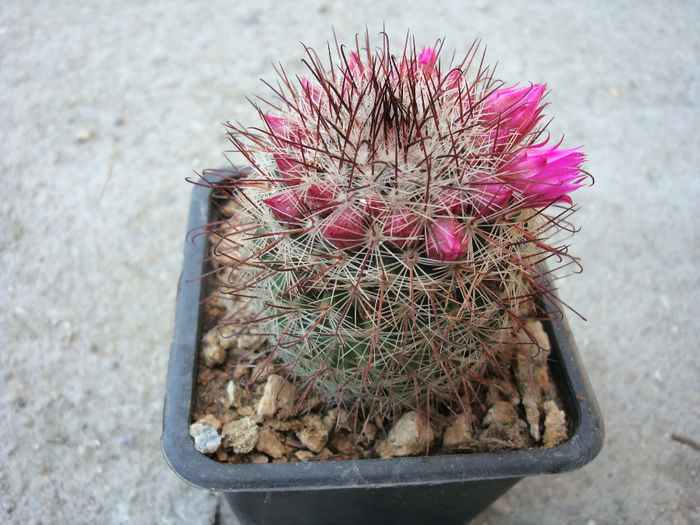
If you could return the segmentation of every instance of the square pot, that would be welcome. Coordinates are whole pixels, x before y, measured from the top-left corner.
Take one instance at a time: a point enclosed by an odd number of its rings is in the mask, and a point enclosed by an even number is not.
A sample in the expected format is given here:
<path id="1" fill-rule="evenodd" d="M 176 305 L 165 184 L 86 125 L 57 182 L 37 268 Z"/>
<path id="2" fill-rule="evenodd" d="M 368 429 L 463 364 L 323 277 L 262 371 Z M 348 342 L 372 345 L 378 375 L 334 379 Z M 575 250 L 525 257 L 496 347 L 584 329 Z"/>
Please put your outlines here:
<path id="1" fill-rule="evenodd" d="M 591 461 L 601 449 L 604 435 L 602 418 L 564 318 L 543 324 L 551 342 L 550 368 L 572 426 L 571 438 L 554 448 L 405 458 L 236 465 L 220 463 L 196 451 L 189 433 L 190 416 L 202 329 L 201 303 L 205 296 L 205 280 L 198 278 L 206 272 L 207 235 L 198 235 L 185 244 L 183 268 L 178 287 L 174 333 L 169 362 L 161 446 L 167 464 L 186 482 L 197 487 L 222 492 L 242 523 L 399 523 L 403 525 L 431 523 L 464 523 L 477 514 L 525 476 L 576 470 Z M 209 222 L 212 210 L 211 188 L 197 185 L 193 190 L 188 223 L 189 233 Z"/>

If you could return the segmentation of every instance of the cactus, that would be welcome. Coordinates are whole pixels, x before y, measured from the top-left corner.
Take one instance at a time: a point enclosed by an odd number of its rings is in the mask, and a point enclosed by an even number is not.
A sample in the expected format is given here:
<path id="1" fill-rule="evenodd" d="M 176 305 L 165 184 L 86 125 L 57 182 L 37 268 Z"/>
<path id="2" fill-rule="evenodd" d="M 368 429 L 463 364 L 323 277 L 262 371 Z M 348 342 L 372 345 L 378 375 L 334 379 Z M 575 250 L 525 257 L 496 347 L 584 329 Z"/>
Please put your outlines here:
<path id="1" fill-rule="evenodd" d="M 565 149 L 550 143 L 542 121 L 544 85 L 505 87 L 484 64 L 478 43 L 474 43 L 463 60 L 444 69 L 440 63 L 441 42 L 418 51 L 408 38 L 400 58 L 391 55 L 386 37 L 374 52 L 368 37 L 351 50 L 338 45 L 327 67 L 313 50 L 306 47 L 309 78 L 291 80 L 282 69 L 271 110 L 258 109 L 262 124 L 254 129 L 227 123 L 230 142 L 250 162 L 251 172 L 244 178 L 223 177 L 216 185 L 242 206 L 242 211 L 228 227 L 211 230 L 236 247 L 227 253 L 231 276 L 225 290 L 253 308 L 255 315 L 225 321 L 270 337 L 268 363 L 281 363 L 307 394 L 312 393 L 369 418 L 415 410 L 428 415 L 439 410 L 467 411 L 489 369 L 497 370 L 515 356 L 506 341 L 531 318 L 551 315 L 536 298 L 553 297 L 551 270 L 578 264 L 565 247 L 550 241 L 562 232 L 572 232 L 568 219 L 575 208 L 569 195 L 589 177 L 581 168 L 584 157 L 579 148 Z"/>

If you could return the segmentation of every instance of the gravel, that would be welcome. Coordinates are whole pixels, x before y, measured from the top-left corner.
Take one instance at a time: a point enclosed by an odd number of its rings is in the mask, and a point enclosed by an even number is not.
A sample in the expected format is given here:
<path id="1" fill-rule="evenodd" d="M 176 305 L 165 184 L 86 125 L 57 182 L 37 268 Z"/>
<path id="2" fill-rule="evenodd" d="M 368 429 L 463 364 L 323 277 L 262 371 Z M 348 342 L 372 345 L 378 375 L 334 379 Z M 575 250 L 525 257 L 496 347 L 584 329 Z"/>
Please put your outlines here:
<path id="1" fill-rule="evenodd" d="M 221 444 L 221 437 L 213 426 L 197 422 L 191 425 L 190 426 L 190 435 L 194 438 L 194 442 L 196 450 L 203 454 L 212 454 L 216 452 Z"/>

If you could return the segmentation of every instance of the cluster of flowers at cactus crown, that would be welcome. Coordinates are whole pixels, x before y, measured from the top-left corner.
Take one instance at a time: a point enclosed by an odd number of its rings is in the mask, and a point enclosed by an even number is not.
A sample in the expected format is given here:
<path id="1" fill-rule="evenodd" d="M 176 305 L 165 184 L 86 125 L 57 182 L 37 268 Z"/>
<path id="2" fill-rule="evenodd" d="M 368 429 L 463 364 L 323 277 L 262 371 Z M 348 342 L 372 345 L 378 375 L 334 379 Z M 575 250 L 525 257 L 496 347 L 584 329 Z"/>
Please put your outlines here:
<path id="1" fill-rule="evenodd" d="M 433 185 L 429 195 L 430 213 L 420 213 L 417 206 L 403 206 L 379 193 L 365 192 L 349 207 L 347 193 L 330 180 L 319 176 L 317 169 L 294 153 L 294 147 L 314 149 L 309 131 L 300 128 L 292 117 L 264 115 L 279 176 L 275 191 L 263 201 L 281 224 L 298 225 L 311 216 L 322 220 L 321 233 L 336 248 L 351 250 L 366 244 L 380 227 L 384 244 L 397 249 L 420 249 L 428 258 L 445 261 L 458 261 L 466 255 L 469 245 L 468 222 L 475 220 L 488 223 L 514 209 L 547 207 L 557 203 L 573 204 L 569 194 L 581 186 L 584 176 L 581 170 L 585 155 L 576 148 L 565 149 L 545 141 L 533 144 L 533 132 L 542 118 L 542 99 L 547 86 L 535 84 L 522 87 L 503 87 L 489 91 L 470 111 L 474 140 L 488 143 L 478 151 L 484 170 L 470 168 L 469 182 L 461 187 Z M 409 63 L 400 61 L 396 75 L 435 75 L 437 54 L 433 48 L 425 48 Z M 304 78 L 301 82 L 311 107 L 319 111 L 329 93 Z M 360 63 L 356 53 L 351 53 L 345 73 L 357 81 L 374 73 Z M 445 98 L 464 77 L 456 70 L 449 73 L 439 85 Z"/>

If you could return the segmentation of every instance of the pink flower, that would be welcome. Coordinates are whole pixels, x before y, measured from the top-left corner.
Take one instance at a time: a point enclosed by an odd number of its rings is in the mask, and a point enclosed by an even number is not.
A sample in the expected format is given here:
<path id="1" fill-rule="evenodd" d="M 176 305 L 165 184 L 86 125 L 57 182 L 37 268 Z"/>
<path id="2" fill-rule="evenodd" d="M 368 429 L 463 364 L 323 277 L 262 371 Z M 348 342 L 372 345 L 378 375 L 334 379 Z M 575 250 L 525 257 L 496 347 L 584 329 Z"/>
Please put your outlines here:
<path id="1" fill-rule="evenodd" d="M 421 49 L 420 53 L 416 56 L 412 56 L 398 62 L 398 67 L 392 69 L 392 76 L 395 81 L 400 75 L 404 74 L 415 79 L 421 69 L 426 76 L 432 76 L 437 72 L 435 66 L 438 56 L 438 52 L 433 48 L 428 46 Z"/>
<path id="2" fill-rule="evenodd" d="M 454 261 L 463 258 L 467 251 L 469 246 L 469 238 L 462 224 L 456 219 L 449 217 L 443 217 L 437 219 L 429 226 L 426 237 L 426 251 L 429 258 L 445 261 Z"/>
<path id="3" fill-rule="evenodd" d="M 323 183 L 321 184 L 313 184 L 308 188 L 304 197 L 304 201 L 309 210 L 313 212 L 319 211 L 322 216 L 326 216 L 332 213 L 334 207 L 338 204 L 336 201 L 337 191 L 335 187 L 329 183 Z"/>
<path id="4" fill-rule="evenodd" d="M 275 216 L 281 223 L 294 224 L 299 224 L 299 218 L 303 216 L 306 210 L 295 190 L 289 188 L 283 192 L 271 197 L 262 200 L 269 207 Z"/>
<path id="5" fill-rule="evenodd" d="M 521 195 L 526 201 L 529 206 L 545 206 L 562 201 L 572 205 L 573 201 L 568 194 L 580 187 L 583 176 L 580 167 L 585 159 L 584 153 L 577 151 L 581 148 L 558 149 L 559 144 L 551 147 L 539 145 L 524 148 L 501 170 L 500 177 L 512 187 L 514 192 Z"/>
<path id="6" fill-rule="evenodd" d="M 416 246 L 421 239 L 420 225 L 421 223 L 420 217 L 415 213 L 406 209 L 392 211 L 385 220 L 384 225 L 384 234 L 387 239 L 388 244 L 398 249 L 404 249 Z"/>
<path id="7" fill-rule="evenodd" d="M 322 231 L 325 238 L 335 246 L 342 249 L 356 247 L 365 241 L 367 228 L 366 223 L 365 216 L 356 209 L 348 208 L 327 218 Z"/>
<path id="8" fill-rule="evenodd" d="M 494 135 L 491 141 L 494 146 L 495 151 L 501 150 L 510 143 L 517 144 L 530 132 L 542 118 L 540 114 L 544 106 L 539 104 L 546 89 L 546 85 L 534 85 L 522 88 L 512 87 L 497 90 L 483 101 L 484 117 L 489 126 L 494 127 Z"/>

